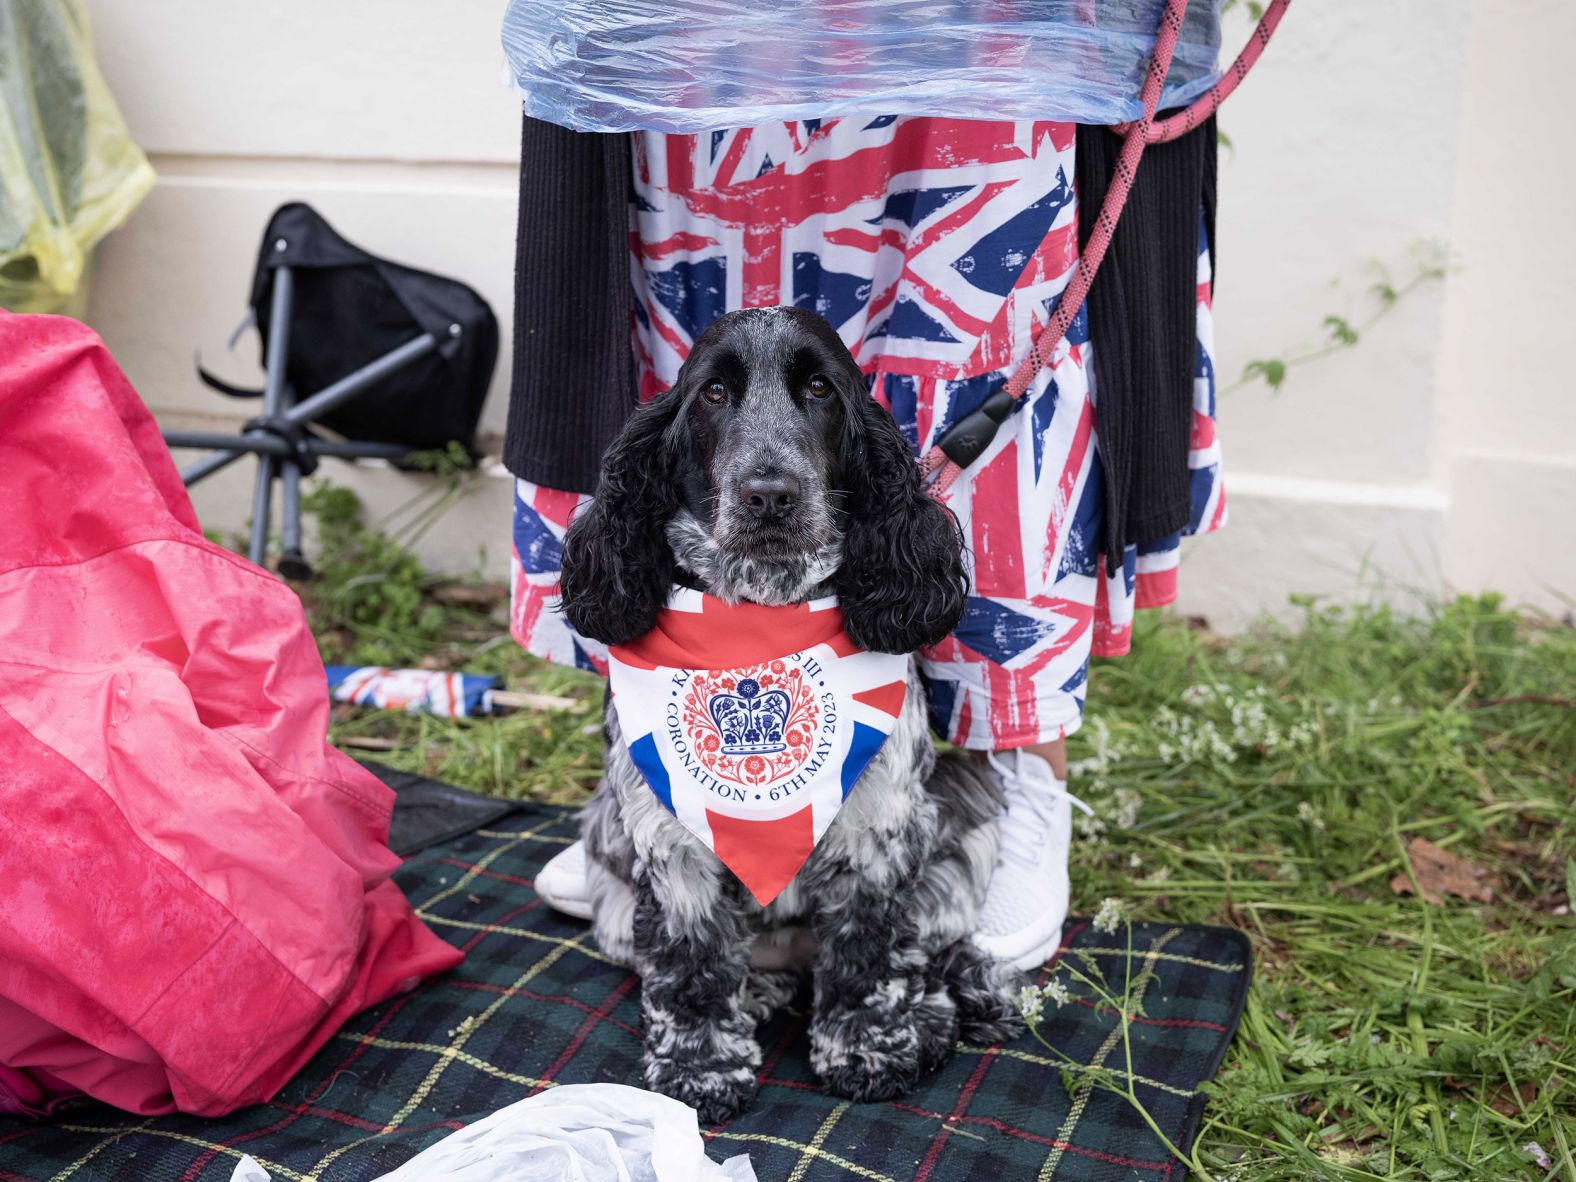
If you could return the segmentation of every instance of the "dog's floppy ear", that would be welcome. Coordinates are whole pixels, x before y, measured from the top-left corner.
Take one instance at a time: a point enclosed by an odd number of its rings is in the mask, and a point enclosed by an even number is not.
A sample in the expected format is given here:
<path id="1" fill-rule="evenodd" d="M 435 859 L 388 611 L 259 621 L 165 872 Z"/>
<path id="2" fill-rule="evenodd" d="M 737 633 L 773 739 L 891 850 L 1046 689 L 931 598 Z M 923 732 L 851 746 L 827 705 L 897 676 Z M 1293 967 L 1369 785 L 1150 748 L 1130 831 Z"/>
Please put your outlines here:
<path id="1" fill-rule="evenodd" d="M 608 644 L 624 644 L 650 631 L 669 594 L 674 575 L 674 562 L 664 529 L 680 505 L 679 448 L 669 432 L 684 402 L 679 390 L 669 390 L 648 402 L 634 413 L 606 453 L 595 498 L 575 515 L 565 537 L 560 584 L 560 607 L 577 633 Z"/>
<path id="2" fill-rule="evenodd" d="M 848 489 L 843 556 L 835 584 L 849 637 L 863 649 L 901 654 L 938 642 L 954 629 L 964 610 L 967 593 L 961 534 L 954 515 L 924 492 L 913 453 L 891 415 L 868 394 L 855 373 L 855 390 L 845 391 L 845 417 L 840 460 L 844 483 Z"/>

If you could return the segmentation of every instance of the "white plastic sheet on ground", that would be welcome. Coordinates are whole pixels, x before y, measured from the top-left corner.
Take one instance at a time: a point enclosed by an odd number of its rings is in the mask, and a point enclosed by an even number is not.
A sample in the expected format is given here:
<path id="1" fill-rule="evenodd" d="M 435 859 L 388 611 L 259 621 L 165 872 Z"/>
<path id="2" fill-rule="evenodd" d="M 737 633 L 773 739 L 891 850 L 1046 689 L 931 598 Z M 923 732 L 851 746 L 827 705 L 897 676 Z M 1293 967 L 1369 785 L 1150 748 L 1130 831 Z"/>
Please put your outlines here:
<path id="1" fill-rule="evenodd" d="M 747 1156 L 740 1155 L 720 1164 L 707 1158 L 695 1111 L 679 1101 L 638 1088 L 614 1084 L 562 1085 L 508 1106 L 433 1145 L 376 1182 L 757 1182 Z M 232 1175 L 232 1182 L 270 1182 L 269 1174 L 250 1157 L 243 1157 Z"/>
<path id="2" fill-rule="evenodd" d="M 1164 0 L 784 0 L 746 5 L 728 0 L 510 0 L 502 31 L 503 47 L 527 115 L 579 130 L 698 132 L 778 121 L 862 114 L 1117 123 L 1140 117 L 1139 93 Z M 1186 104 L 1203 93 L 1217 76 L 1220 0 L 1190 0 L 1163 95 L 1161 108 Z"/>

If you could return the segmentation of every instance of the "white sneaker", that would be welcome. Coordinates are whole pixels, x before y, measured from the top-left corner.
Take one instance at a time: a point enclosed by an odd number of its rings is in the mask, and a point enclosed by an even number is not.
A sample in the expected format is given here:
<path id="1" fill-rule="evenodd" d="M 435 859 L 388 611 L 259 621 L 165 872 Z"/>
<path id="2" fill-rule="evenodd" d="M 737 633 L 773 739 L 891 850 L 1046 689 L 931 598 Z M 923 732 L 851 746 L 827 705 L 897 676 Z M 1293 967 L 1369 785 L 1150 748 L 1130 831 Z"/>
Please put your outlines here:
<path id="1" fill-rule="evenodd" d="M 991 957 L 1021 970 L 1037 968 L 1057 950 L 1069 903 L 1068 857 L 1071 838 L 1071 803 L 1092 814 L 1090 807 L 1070 795 L 1043 757 L 1018 749 L 1002 759 L 991 753 L 986 758 L 1001 780 L 1006 801 L 999 817 L 1000 852 L 979 917 L 974 943 Z"/>
<path id="2" fill-rule="evenodd" d="M 535 889 L 540 898 L 556 910 L 578 919 L 587 920 L 592 919 L 592 906 L 588 884 L 586 852 L 583 841 L 577 840 L 547 862 L 538 873 L 534 881 Z"/>

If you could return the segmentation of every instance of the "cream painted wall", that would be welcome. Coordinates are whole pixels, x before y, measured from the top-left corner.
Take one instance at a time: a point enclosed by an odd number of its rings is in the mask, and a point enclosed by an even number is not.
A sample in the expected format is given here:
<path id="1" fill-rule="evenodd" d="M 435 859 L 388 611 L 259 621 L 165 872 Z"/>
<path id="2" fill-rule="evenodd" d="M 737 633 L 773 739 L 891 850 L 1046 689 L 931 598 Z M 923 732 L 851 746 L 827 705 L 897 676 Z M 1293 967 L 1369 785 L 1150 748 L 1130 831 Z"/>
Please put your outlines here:
<path id="1" fill-rule="evenodd" d="M 1371 259 L 1404 276 L 1414 243 L 1448 240 L 1461 267 L 1410 296 L 1353 351 L 1293 371 L 1280 394 L 1245 387 L 1222 400 L 1231 527 L 1185 552 L 1182 608 L 1230 628 L 1296 592 L 1409 599 L 1450 587 L 1499 589 L 1560 611 L 1576 591 L 1576 419 L 1561 349 L 1576 311 L 1569 281 L 1576 245 L 1565 193 L 1571 166 L 1531 114 L 1560 110 L 1558 46 L 1576 33 L 1576 8 L 1557 0 L 1301 0 L 1258 70 L 1225 111 L 1217 311 L 1221 373 L 1226 382 L 1250 359 L 1317 347 L 1325 314 L 1364 315 Z M 162 178 L 152 197 L 100 250 L 90 316 L 164 423 L 187 425 L 237 416 L 191 377 L 192 350 L 237 381 L 255 378 L 255 341 L 226 357 L 223 341 L 240 317 L 253 255 L 267 213 L 291 197 L 313 202 L 349 237 L 383 254 L 458 276 L 477 287 L 507 322 L 511 298 L 517 105 L 500 83 L 499 1 L 265 0 L 242 6 L 187 0 L 89 0 L 105 73 Z M 497 468 L 424 544 L 428 561 L 468 569 L 484 545 L 494 572 L 506 563 L 510 486 Z M 238 528 L 249 511 L 246 480 L 230 475 L 195 490 L 205 523 Z M 328 472 L 381 502 L 420 478 L 335 465 Z M 498 378 L 483 429 L 501 431 L 506 391 Z M 1228 45 L 1246 36 L 1246 21 L 1232 17 Z"/>
<path id="2" fill-rule="evenodd" d="M 1567 47 L 1576 36 L 1576 6 L 1545 0 L 1495 0 L 1476 12 L 1454 197 L 1453 238 L 1462 266 L 1447 290 L 1442 358 L 1440 437 L 1431 472 L 1452 500 L 1445 553 L 1447 577 L 1460 588 L 1500 590 L 1519 598 L 1576 608 L 1576 330 L 1576 212 L 1570 196 L 1576 177 L 1569 134 L 1558 129 L 1568 75 Z"/>

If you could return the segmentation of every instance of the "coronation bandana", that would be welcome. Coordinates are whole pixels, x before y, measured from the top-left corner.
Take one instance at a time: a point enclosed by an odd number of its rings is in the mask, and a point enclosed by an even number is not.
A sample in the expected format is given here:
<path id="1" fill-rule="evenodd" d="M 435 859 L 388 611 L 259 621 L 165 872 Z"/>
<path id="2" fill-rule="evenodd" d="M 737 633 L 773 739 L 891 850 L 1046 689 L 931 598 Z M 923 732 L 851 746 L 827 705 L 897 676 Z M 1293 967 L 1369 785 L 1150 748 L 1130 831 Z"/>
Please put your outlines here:
<path id="1" fill-rule="evenodd" d="M 730 604 L 697 591 L 675 587 L 653 630 L 633 643 L 609 648 L 609 677 L 620 727 L 635 764 L 657 798 L 731 869 L 764 907 L 793 879 L 890 733 L 905 702 L 908 656 L 861 651 L 848 639 L 835 598 L 789 607 Z"/>

